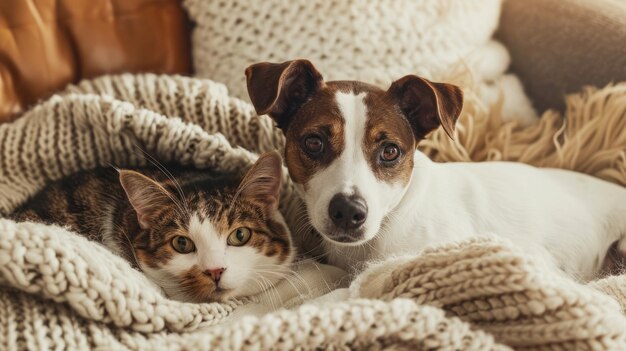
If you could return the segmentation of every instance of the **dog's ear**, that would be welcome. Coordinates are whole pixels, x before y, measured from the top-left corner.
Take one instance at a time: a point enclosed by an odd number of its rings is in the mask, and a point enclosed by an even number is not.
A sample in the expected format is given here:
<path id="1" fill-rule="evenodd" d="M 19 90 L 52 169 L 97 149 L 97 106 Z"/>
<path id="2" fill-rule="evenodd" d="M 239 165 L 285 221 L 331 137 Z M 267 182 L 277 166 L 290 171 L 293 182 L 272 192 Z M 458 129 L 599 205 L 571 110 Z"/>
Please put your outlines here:
<path id="1" fill-rule="evenodd" d="M 293 113 L 309 98 L 311 94 L 323 85 L 323 77 L 309 60 L 296 60 L 280 63 L 257 63 L 250 66 L 245 70 L 248 93 L 258 115 L 268 114 L 277 124 L 281 129 L 286 130 Z"/>
<path id="2" fill-rule="evenodd" d="M 463 106 L 463 92 L 459 87 L 449 84 L 431 82 L 423 78 L 413 75 L 408 75 L 392 83 L 387 92 L 395 101 L 409 121 L 418 140 L 424 138 L 427 134 L 441 125 L 449 137 L 453 139 L 454 133 L 455 125 Z"/>

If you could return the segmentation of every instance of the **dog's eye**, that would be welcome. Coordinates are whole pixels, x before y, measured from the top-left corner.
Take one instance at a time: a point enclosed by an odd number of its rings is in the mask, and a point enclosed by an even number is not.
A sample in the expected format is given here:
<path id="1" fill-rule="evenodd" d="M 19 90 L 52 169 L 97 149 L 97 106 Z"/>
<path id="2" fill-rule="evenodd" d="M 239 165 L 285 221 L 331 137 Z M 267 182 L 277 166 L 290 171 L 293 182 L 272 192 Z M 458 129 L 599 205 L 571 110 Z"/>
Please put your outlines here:
<path id="1" fill-rule="evenodd" d="M 183 236 L 175 236 L 172 240 L 172 245 L 175 250 L 180 253 L 185 254 L 195 251 L 195 246 L 193 242 L 190 238 Z"/>
<path id="2" fill-rule="evenodd" d="M 383 162 L 392 162 L 396 160 L 397 160 L 400 155 L 400 150 L 398 146 L 394 144 L 387 144 L 383 149 L 381 153 L 380 157 Z"/>
<path id="3" fill-rule="evenodd" d="M 311 135 L 306 137 L 304 141 L 304 145 L 305 149 L 309 154 L 314 155 L 320 154 L 323 150 L 324 149 L 324 145 L 323 141 L 321 137 L 317 135 Z"/>

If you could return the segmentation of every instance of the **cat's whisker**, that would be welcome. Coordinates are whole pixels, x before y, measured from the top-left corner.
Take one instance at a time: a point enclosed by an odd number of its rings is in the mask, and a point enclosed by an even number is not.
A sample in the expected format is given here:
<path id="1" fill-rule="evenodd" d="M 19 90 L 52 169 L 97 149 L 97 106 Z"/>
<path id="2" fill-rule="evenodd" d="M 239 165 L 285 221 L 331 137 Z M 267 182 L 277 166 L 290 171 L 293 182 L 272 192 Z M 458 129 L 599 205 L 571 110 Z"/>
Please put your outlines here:
<path id="1" fill-rule="evenodd" d="M 276 298 L 276 300 L 281 304 L 277 307 L 282 307 L 284 304 L 284 302 L 281 296 L 278 291 L 275 287 L 275 282 L 273 282 L 267 277 L 263 277 L 261 278 L 265 279 L 268 285 L 268 289 Z"/>
<path id="2" fill-rule="evenodd" d="M 290 280 L 288 276 L 283 276 L 285 277 L 280 277 L 280 279 L 285 281 L 290 285 L 300 298 L 305 297 L 306 297 L 305 293 L 301 292 L 301 290 L 294 282 Z M 307 287 L 308 292 L 308 296 L 312 295 L 311 294 L 311 290 Z"/>
<path id="3" fill-rule="evenodd" d="M 145 272 L 155 284 L 161 287 L 167 296 L 172 299 L 182 300 L 186 301 L 190 298 L 195 298 L 199 296 L 194 289 L 194 285 L 190 282 L 181 282 L 173 275 L 163 270 L 154 270 L 156 271 Z"/>
<path id="4" fill-rule="evenodd" d="M 299 272 L 291 270 L 283 273 L 288 277 L 292 277 L 292 276 L 297 279 L 305 286 L 310 290 L 309 282 L 305 279 L 302 276 Z M 273 271 L 271 273 L 275 274 L 278 272 Z"/>
<path id="5" fill-rule="evenodd" d="M 302 256 L 311 258 L 316 259 L 321 259 L 326 257 L 331 253 L 326 251 L 323 247 L 323 243 L 319 243 L 319 244 L 312 248 L 308 251 L 302 254 Z M 322 253 L 314 256 L 307 256 L 310 254 L 317 251 L 322 249 Z"/>
<path id="6" fill-rule="evenodd" d="M 321 273 L 321 270 L 319 264 L 315 261 L 312 262 L 312 263 L 315 267 L 317 270 L 317 271 Z M 333 290 L 330 286 L 326 280 L 327 279 L 323 279 L 324 284 L 326 285 L 327 291 L 329 291 Z"/>
<path id="7" fill-rule="evenodd" d="M 304 295 L 299 290 L 292 281 L 291 278 L 297 279 L 306 290 L 306 294 L 309 296 L 312 295 L 313 291 L 310 286 L 309 282 L 306 281 L 299 273 L 295 272 L 290 272 L 292 273 L 287 275 L 283 278 L 285 279 L 291 284 L 301 297 Z"/>
<path id="8" fill-rule="evenodd" d="M 305 260 L 310 259 L 317 260 L 322 259 L 328 256 L 331 253 L 324 250 L 322 241 L 320 243 L 315 246 L 307 251 L 299 254 L 300 258 L 295 262 L 296 264 Z M 318 252 L 316 251 L 321 251 L 322 253 L 317 255 L 311 256 L 310 255 L 311 253 Z"/>
<path id="9" fill-rule="evenodd" d="M 138 258 L 136 252 L 134 243 L 131 240 L 124 229 L 120 224 L 114 223 L 116 224 L 113 224 L 115 230 L 123 236 L 127 242 L 130 249 L 130 251 L 133 257 L 134 263 L 137 267 L 140 267 L 139 259 Z"/>
<path id="10" fill-rule="evenodd" d="M 277 310 L 277 305 L 276 303 L 278 299 L 281 303 L 281 307 L 282 305 L 282 300 L 275 289 L 272 289 L 273 286 L 268 280 L 261 276 L 259 276 L 260 281 L 262 285 L 263 291 L 265 294 L 271 305 L 273 310 Z"/>
<path id="11" fill-rule="evenodd" d="M 256 181 L 254 178 L 252 178 L 244 177 L 244 178 L 240 184 L 239 184 L 238 188 L 233 197 L 233 201 L 235 201 L 239 198 L 240 194 Z"/>
<path id="12" fill-rule="evenodd" d="M 304 207 L 300 209 L 299 208 L 299 212 L 295 214 L 294 227 L 296 230 L 296 232 L 304 233 L 305 234 L 309 234 L 309 230 L 313 228 L 310 222 L 307 210 Z"/>
<path id="13" fill-rule="evenodd" d="M 176 206 L 178 215 L 183 218 L 187 218 L 187 219 L 191 218 L 191 214 L 186 205 L 180 202 L 173 195 L 168 192 L 167 191 L 166 195 Z"/>
<path id="14" fill-rule="evenodd" d="M 250 283 L 254 283 L 257 287 L 258 285 L 258 292 L 256 292 L 256 295 L 262 295 L 267 296 L 267 293 L 266 288 L 262 281 L 259 279 L 255 278 L 251 278 L 250 281 Z"/>
<path id="15" fill-rule="evenodd" d="M 315 229 L 310 222 L 305 208 L 300 211 L 300 216 L 297 216 L 293 227 L 293 234 L 302 236 L 301 242 L 306 242 L 307 240 L 316 241 L 317 243 L 316 245 L 310 248 L 305 252 L 299 254 L 299 256 L 306 256 L 314 252 L 322 252 L 322 255 L 317 257 L 321 258 L 330 253 L 323 249 L 323 238 L 314 235 Z"/>
<path id="16" fill-rule="evenodd" d="M 301 297 L 300 288 L 296 287 L 294 283 L 290 278 L 298 279 L 302 286 L 307 290 L 309 295 L 312 295 L 312 290 L 309 284 L 298 272 L 292 271 L 283 272 L 279 272 L 272 270 L 264 270 L 258 269 L 255 271 L 265 274 L 271 274 L 280 278 L 278 279 L 285 279 L 294 289 Z M 273 266 L 269 269 L 274 268 Z"/>
<path id="17" fill-rule="evenodd" d="M 184 285 L 179 284 L 175 278 L 166 272 L 159 270 L 160 271 L 148 272 L 143 271 L 149 276 L 151 280 L 161 288 L 169 298 L 174 299 L 179 299 L 183 298 L 187 296 L 187 290 Z"/>
<path id="18" fill-rule="evenodd" d="M 294 264 L 300 264 L 307 263 L 311 261 L 318 262 L 319 264 L 319 259 L 324 258 L 330 254 L 326 252 L 323 253 L 315 256 L 309 256 L 305 258 L 298 259 Z"/>
<path id="19" fill-rule="evenodd" d="M 274 300 L 274 298 L 271 294 L 274 292 L 269 291 L 268 287 L 265 281 L 264 281 L 260 279 L 255 279 L 255 280 L 259 285 L 261 290 L 260 294 L 261 294 L 265 301 L 269 302 L 270 305 L 272 310 L 276 310 L 276 304 Z"/>
<path id="20" fill-rule="evenodd" d="M 268 296 L 266 295 L 268 294 L 267 289 L 263 281 L 257 278 L 250 278 L 250 281 L 254 283 L 259 287 L 259 292 L 258 290 L 257 295 L 264 295 L 268 301 L 269 300 L 270 300 Z"/>

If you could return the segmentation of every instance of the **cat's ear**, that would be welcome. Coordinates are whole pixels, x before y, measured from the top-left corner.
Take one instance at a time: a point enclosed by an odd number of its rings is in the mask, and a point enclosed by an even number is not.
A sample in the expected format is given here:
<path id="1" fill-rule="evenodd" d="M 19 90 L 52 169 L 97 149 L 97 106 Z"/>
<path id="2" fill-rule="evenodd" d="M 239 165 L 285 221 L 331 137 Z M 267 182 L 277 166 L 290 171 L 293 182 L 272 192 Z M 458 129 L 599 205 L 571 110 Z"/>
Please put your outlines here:
<path id="1" fill-rule="evenodd" d="M 137 172 L 128 170 L 119 170 L 120 182 L 126 194 L 129 201 L 136 212 L 139 225 L 143 229 L 148 229 L 156 223 L 163 211 L 163 208 L 171 203 L 170 193 L 164 187 L 157 182 Z"/>
<path id="2" fill-rule="evenodd" d="M 275 211 L 278 205 L 282 180 L 282 163 L 280 155 L 276 152 L 269 152 L 261 155 L 256 162 L 248 171 L 239 186 L 238 191 L 239 195 L 262 205 L 268 213 Z"/>

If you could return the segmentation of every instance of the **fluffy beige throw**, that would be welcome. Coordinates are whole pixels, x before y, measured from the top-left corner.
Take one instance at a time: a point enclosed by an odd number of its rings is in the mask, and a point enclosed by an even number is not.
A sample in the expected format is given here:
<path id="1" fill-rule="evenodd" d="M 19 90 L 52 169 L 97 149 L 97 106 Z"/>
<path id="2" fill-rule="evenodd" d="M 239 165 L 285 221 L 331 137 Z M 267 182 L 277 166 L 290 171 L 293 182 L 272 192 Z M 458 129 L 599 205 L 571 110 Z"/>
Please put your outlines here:
<path id="1" fill-rule="evenodd" d="M 590 286 L 552 277 L 508 244 L 488 237 L 431 249 L 412 257 L 397 257 L 372 265 L 349 286 L 306 303 L 292 301 L 288 308 L 262 315 L 252 307 L 267 304 L 261 296 L 227 303 L 189 304 L 168 300 L 138 272 L 105 249 L 59 227 L 0 219 L 0 349 L 199 349 L 383 349 L 487 350 L 491 349 L 626 350 L 626 319 L 619 304 L 626 305 L 626 278 L 619 276 L 593 282 Z M 282 147 L 283 139 L 266 118 L 257 118 L 248 104 L 228 96 L 223 86 L 206 80 L 144 75 L 107 77 L 69 88 L 67 92 L 42 103 L 12 124 L 0 125 L 0 216 L 6 215 L 49 181 L 79 170 L 112 164 L 123 166 L 145 164 L 138 147 L 163 160 L 222 170 L 240 169 L 252 164 L 254 153 Z M 565 119 L 550 111 L 535 125 L 525 128 L 501 122 L 495 111 L 482 105 L 469 93 L 459 130 L 458 144 L 435 132 L 422 148 L 436 160 L 516 160 L 538 165 L 573 169 L 626 185 L 626 83 L 597 90 L 592 89 L 568 98 Z M 291 225 L 296 229 L 304 211 L 289 182 L 285 184 L 281 207 Z"/>

